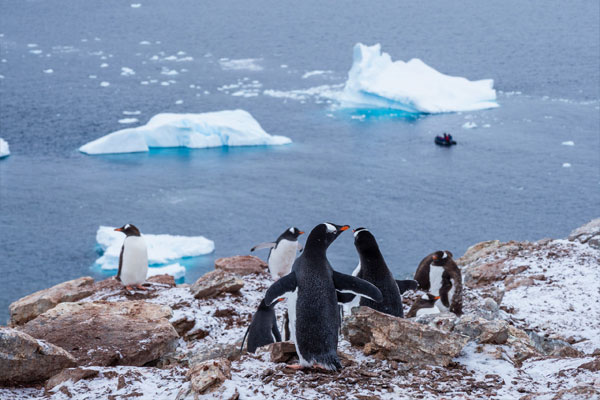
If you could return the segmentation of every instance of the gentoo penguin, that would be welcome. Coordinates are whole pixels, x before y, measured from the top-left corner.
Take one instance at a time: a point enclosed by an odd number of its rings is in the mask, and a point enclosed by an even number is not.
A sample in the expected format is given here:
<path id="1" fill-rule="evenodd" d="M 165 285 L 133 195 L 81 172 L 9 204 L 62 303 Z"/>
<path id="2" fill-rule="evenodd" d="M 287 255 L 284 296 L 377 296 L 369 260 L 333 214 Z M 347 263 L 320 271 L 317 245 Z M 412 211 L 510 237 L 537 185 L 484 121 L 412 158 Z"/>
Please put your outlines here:
<path id="1" fill-rule="evenodd" d="M 389 314 L 398 317 L 404 317 L 403 307 L 401 294 L 407 290 L 412 289 L 416 289 L 418 285 L 416 281 L 412 280 L 406 280 L 396 281 L 388 268 L 379 248 L 374 236 L 365 228 L 360 228 L 353 230 L 354 234 L 355 246 L 359 255 L 359 264 L 352 275 L 365 280 L 376 286 L 381 292 L 383 296 L 383 301 L 378 303 L 363 297 L 359 302 L 360 306 L 366 306 L 381 312 Z"/>
<path id="2" fill-rule="evenodd" d="M 251 323 L 245 334 L 240 348 L 240 352 L 242 351 L 246 337 L 248 337 L 248 341 L 247 348 L 248 352 L 254 353 L 257 348 L 268 344 L 281 341 L 281 336 L 278 328 L 274 309 L 276 302 L 267 307 L 266 303 L 262 300 L 252 319 Z M 281 298 L 277 300 L 282 302 L 285 298 Z"/>
<path id="3" fill-rule="evenodd" d="M 137 227 L 131 224 L 127 224 L 122 227 L 114 230 L 116 231 L 123 232 L 126 236 L 121 249 L 119 260 L 119 265 L 117 277 L 128 290 L 132 290 L 133 285 L 142 290 L 147 289 L 140 285 L 146 280 L 148 269 L 148 263 L 147 246 Z"/>
<path id="4" fill-rule="evenodd" d="M 361 279 L 334 271 L 329 262 L 326 255 L 327 248 L 341 233 L 350 227 L 346 225 L 342 226 L 329 223 L 324 223 L 316 226 L 308 236 L 304 251 L 295 261 L 291 272 L 273 284 L 267 291 L 264 300 L 269 305 L 288 292 L 288 308 L 291 335 L 299 355 L 300 365 L 290 366 L 296 369 L 315 365 L 324 369 L 337 370 L 342 367 L 337 356 L 339 317 L 337 293 L 350 293 L 368 297 L 377 302 L 383 299 L 380 291 L 375 286 Z"/>
<path id="5" fill-rule="evenodd" d="M 440 299 L 440 296 L 435 296 L 430 293 L 425 293 L 412 305 L 406 316 L 407 318 L 418 317 L 429 314 L 436 314 L 441 312 L 435 305 L 436 301 Z"/>
<path id="6" fill-rule="evenodd" d="M 425 257 L 421 262 L 418 267 L 414 277 L 419 284 L 419 288 L 441 298 L 435 304 L 441 311 L 449 311 L 462 316 L 462 275 L 460 270 L 454 260 L 451 251 L 437 251 Z"/>
<path id="7" fill-rule="evenodd" d="M 276 280 L 288 274 L 291 270 L 293 264 L 296 258 L 297 251 L 302 249 L 302 245 L 298 241 L 298 236 L 304 233 L 304 232 L 295 227 L 290 227 L 279 236 L 275 242 L 270 242 L 262 243 L 252 248 L 251 252 L 260 249 L 269 248 L 270 252 L 268 258 L 268 264 L 269 270 L 273 279 Z"/>

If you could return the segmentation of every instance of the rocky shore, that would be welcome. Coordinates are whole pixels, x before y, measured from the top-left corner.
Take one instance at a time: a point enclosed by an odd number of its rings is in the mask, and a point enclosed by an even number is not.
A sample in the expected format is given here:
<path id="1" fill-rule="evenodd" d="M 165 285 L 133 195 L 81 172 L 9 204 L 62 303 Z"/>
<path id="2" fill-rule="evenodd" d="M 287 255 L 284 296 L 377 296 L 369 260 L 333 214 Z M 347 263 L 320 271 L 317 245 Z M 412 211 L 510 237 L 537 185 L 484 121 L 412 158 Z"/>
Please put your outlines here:
<path id="1" fill-rule="evenodd" d="M 271 281 L 264 262 L 250 255 L 218 259 L 214 269 L 192 285 L 177 285 L 168 274 L 149 278 L 146 291 L 128 292 L 113 278 L 95 282 L 91 277 L 78 278 L 22 298 L 10 305 L 10 325 L 0 327 L 0 399 L 7 399 L 261 399 L 392 399 L 485 398 L 534 400 L 549 399 L 597 399 L 600 395 L 600 218 L 576 230 L 566 239 L 545 239 L 535 242 L 507 242 L 491 241 L 475 244 L 458 261 L 464 280 L 464 316 L 445 313 L 413 319 L 398 319 L 361 306 L 345 317 L 338 352 L 344 368 L 341 372 L 295 371 L 285 367 L 296 358 L 293 344 L 285 342 L 269 345 L 252 354 L 239 352 L 240 342 L 254 312 Z M 405 313 L 418 295 L 410 292 L 405 297 Z M 281 325 L 282 306 L 277 311 Z"/>

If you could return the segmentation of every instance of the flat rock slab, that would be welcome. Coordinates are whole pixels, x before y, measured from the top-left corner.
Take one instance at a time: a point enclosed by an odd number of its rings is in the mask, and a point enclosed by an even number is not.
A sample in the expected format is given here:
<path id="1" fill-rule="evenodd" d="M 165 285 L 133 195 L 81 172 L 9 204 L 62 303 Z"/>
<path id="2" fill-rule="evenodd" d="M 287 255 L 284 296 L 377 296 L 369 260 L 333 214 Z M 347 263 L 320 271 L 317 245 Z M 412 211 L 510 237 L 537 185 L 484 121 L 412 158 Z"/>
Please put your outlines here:
<path id="1" fill-rule="evenodd" d="M 191 286 L 190 290 L 193 296 L 198 299 L 214 297 L 224 293 L 234 293 L 239 291 L 244 285 L 244 281 L 231 273 L 221 270 L 215 270 L 207 273 L 201 277 Z"/>
<path id="2" fill-rule="evenodd" d="M 59 372 L 64 368 L 72 367 L 76 365 L 76 360 L 73 356 L 63 349 L 55 345 L 38 340 L 31 336 L 15 329 L 2 327 L 0 330 L 0 384 L 20 384 L 45 380 Z"/>
<path id="3" fill-rule="evenodd" d="M 67 350 L 76 358 L 79 365 L 95 365 L 102 366 L 123 365 L 140 366 L 157 359 L 174 348 L 178 335 L 169 320 L 172 315 L 171 307 L 140 301 L 108 302 L 94 302 L 62 303 L 24 325 L 20 330 L 36 338 L 45 340 Z"/>
<path id="4" fill-rule="evenodd" d="M 220 258 L 215 261 L 215 269 L 240 275 L 257 274 L 266 272 L 268 265 L 258 257 L 248 255 L 246 256 L 237 256 Z"/>
<path id="5" fill-rule="evenodd" d="M 50 288 L 39 291 L 29 295 L 14 302 L 9 306 L 10 314 L 10 322 L 12 326 L 21 325 L 31 320 L 50 309 L 54 308 L 58 304 L 64 302 L 72 302 L 80 300 L 92 294 L 94 290 L 94 280 L 90 277 L 83 277 L 76 279 L 61 283 Z"/>
<path id="6" fill-rule="evenodd" d="M 422 365 L 436 365 L 447 366 L 461 351 L 468 341 L 468 337 L 461 335 L 447 332 L 425 325 L 385 314 L 366 307 L 360 307 L 347 318 L 343 327 L 343 333 L 353 346 L 363 346 L 364 354 L 376 354 L 386 359 Z"/>
<path id="7" fill-rule="evenodd" d="M 79 368 L 68 368 L 63 370 L 58 374 L 49 379 L 45 386 L 46 391 L 50 391 L 55 387 L 67 381 L 72 381 L 70 382 L 75 383 L 82 379 L 86 379 L 95 377 L 99 375 L 99 371 L 98 370 Z"/>

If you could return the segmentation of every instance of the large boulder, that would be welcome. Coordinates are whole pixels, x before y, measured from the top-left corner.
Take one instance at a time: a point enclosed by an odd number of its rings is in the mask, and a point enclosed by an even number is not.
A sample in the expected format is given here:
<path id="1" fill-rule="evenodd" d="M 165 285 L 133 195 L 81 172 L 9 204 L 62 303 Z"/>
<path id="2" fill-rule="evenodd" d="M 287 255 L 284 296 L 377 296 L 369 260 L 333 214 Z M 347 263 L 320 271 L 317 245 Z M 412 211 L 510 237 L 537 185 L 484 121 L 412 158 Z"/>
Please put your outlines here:
<path id="1" fill-rule="evenodd" d="M 179 335 L 169 321 L 173 311 L 167 306 L 140 301 L 108 302 L 94 302 L 62 303 L 21 327 L 22 331 L 36 338 L 45 340 L 67 350 L 76 358 L 79 365 L 98 365 L 102 366 L 119 365 L 141 366 L 160 357 L 174 348 Z"/>
<path id="2" fill-rule="evenodd" d="M 268 266 L 264 261 L 259 258 L 254 256 L 247 255 L 245 256 L 237 256 L 220 258 L 215 261 L 215 269 L 240 275 L 256 274 L 265 273 Z"/>
<path id="3" fill-rule="evenodd" d="M 454 327 L 453 332 L 462 334 L 476 340 L 480 343 L 499 344 L 506 344 L 509 336 L 509 324 L 503 320 L 494 320 L 490 321 L 474 315 L 463 315 L 458 321 Z"/>
<path id="4" fill-rule="evenodd" d="M 215 270 L 207 273 L 201 277 L 191 286 L 190 290 L 193 296 L 198 299 L 218 296 L 223 293 L 234 293 L 239 291 L 244 285 L 244 281 L 238 277 L 222 270 Z"/>
<path id="5" fill-rule="evenodd" d="M 567 240 L 573 241 L 577 241 L 581 243 L 586 244 L 597 249 L 600 249 L 600 218 L 597 218 L 578 228 L 571 232 Z"/>
<path id="6" fill-rule="evenodd" d="M 461 351 L 468 341 L 468 337 L 461 335 L 440 330 L 427 325 L 384 314 L 367 307 L 361 307 L 353 310 L 352 314 L 347 318 L 343 327 L 343 333 L 353 346 L 363 346 L 364 354 L 376 354 L 381 357 L 392 360 L 418 364 L 447 366 Z"/>
<path id="7" fill-rule="evenodd" d="M 62 348 L 46 342 L 38 340 L 27 334 L 11 328 L 2 327 L 0 330 L 0 385 L 21 384 L 45 380 L 59 372 L 64 368 L 72 367 L 76 365 L 76 361 L 74 357 Z"/>
<path id="8" fill-rule="evenodd" d="M 80 300 L 92 294 L 94 290 L 94 280 L 90 277 L 83 277 L 76 279 L 61 283 L 50 288 L 39 291 L 29 295 L 14 302 L 9 306 L 10 314 L 10 323 L 14 326 L 23 324 L 31 320 L 50 309 L 54 308 L 58 304 L 64 302 L 72 302 Z"/>

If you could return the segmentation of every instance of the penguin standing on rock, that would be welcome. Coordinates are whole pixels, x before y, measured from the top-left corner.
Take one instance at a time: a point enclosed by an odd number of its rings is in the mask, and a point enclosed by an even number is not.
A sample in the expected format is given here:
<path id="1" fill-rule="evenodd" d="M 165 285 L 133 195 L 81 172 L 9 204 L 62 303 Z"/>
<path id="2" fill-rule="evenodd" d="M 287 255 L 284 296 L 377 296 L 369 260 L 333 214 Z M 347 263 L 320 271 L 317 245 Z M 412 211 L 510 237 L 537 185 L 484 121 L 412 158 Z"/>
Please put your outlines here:
<path id="1" fill-rule="evenodd" d="M 243 347 L 247 336 L 248 338 L 248 343 L 247 348 L 248 352 L 254 353 L 257 348 L 268 344 L 281 341 L 281 336 L 278 328 L 274 309 L 276 302 L 273 303 L 268 307 L 263 300 L 262 300 L 252 319 L 252 321 L 245 334 L 240 348 L 240 352 L 243 351 Z M 284 297 L 277 300 L 280 301 L 284 301 Z"/>
<path id="2" fill-rule="evenodd" d="M 122 282 L 128 290 L 132 290 L 135 285 L 138 289 L 147 290 L 141 285 L 146 279 L 148 271 L 148 261 L 147 246 L 137 227 L 131 224 L 127 224 L 122 227 L 115 229 L 115 231 L 122 232 L 126 235 L 120 254 L 118 272 L 116 278 Z"/>
<path id="3" fill-rule="evenodd" d="M 276 280 L 286 275 L 290 272 L 297 255 L 297 250 L 302 250 L 302 246 L 298 241 L 298 236 L 304 234 L 304 232 L 295 227 L 290 227 L 279 236 L 275 242 L 270 242 L 262 243 L 253 247 L 250 252 L 253 252 L 260 249 L 269 248 L 268 264 L 269 270 L 273 279 Z"/>
<path id="4" fill-rule="evenodd" d="M 349 293 L 368 297 L 377 303 L 383 299 L 380 291 L 375 286 L 361 279 L 334 271 L 327 258 L 326 253 L 329 246 L 340 234 L 350 227 L 346 225 L 342 226 L 329 223 L 324 223 L 316 226 L 309 235 L 302 255 L 297 258 L 290 273 L 277 281 L 267 290 L 264 300 L 268 306 L 288 292 L 288 309 L 290 320 L 290 330 L 301 364 L 290 366 L 290 368 L 298 369 L 315 366 L 329 370 L 340 370 L 341 365 L 337 355 L 338 331 L 340 325 L 337 293 Z"/>
<path id="5" fill-rule="evenodd" d="M 447 250 L 445 251 L 437 251 L 425 257 L 421 262 L 418 267 L 414 277 L 419 284 L 419 288 L 441 298 L 436 303 L 437 308 L 441 311 L 449 311 L 458 315 L 462 315 L 462 273 L 453 259 L 453 254 Z"/>
<path id="6" fill-rule="evenodd" d="M 359 264 L 352 275 L 365 280 L 376 286 L 381 292 L 383 296 L 383 301 L 378 303 L 366 298 L 361 298 L 359 302 L 360 306 L 366 306 L 381 312 L 398 317 L 404 317 L 402 298 L 401 294 L 408 290 L 412 290 L 416 289 L 418 285 L 416 281 L 412 280 L 395 280 L 385 261 L 374 236 L 365 228 L 354 229 L 355 246 L 359 255 Z M 349 299 L 352 295 L 346 295 L 344 298 Z"/>

